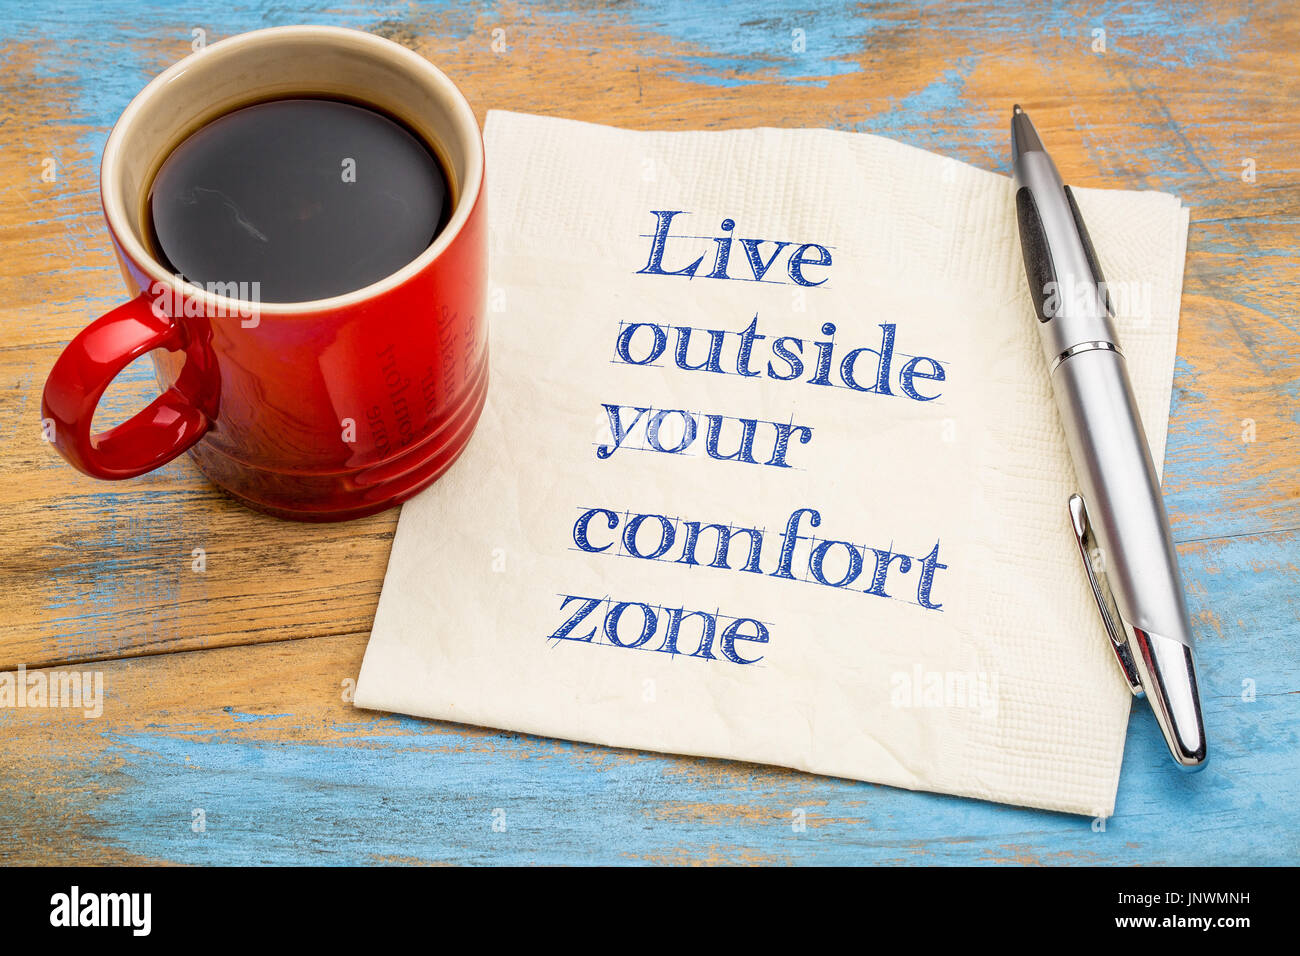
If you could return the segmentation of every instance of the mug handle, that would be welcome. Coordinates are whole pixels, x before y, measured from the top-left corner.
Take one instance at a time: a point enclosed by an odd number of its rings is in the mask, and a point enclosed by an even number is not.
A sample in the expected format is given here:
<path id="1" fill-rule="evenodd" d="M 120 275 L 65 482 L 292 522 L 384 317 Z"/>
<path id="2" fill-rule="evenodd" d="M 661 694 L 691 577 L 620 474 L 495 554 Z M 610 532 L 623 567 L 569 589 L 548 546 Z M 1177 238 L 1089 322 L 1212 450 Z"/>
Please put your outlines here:
<path id="1" fill-rule="evenodd" d="M 135 359 L 159 347 L 174 352 L 187 347 L 185 329 L 172 318 L 156 314 L 147 295 L 143 294 L 110 311 L 79 332 L 59 356 L 45 384 L 42 403 L 43 416 L 54 423 L 53 443 L 62 456 L 81 472 L 96 478 L 113 480 L 131 478 L 160 467 L 193 446 L 212 426 L 211 418 L 174 386 L 130 419 L 95 436 L 90 431 L 97 404 L 111 381 Z"/>

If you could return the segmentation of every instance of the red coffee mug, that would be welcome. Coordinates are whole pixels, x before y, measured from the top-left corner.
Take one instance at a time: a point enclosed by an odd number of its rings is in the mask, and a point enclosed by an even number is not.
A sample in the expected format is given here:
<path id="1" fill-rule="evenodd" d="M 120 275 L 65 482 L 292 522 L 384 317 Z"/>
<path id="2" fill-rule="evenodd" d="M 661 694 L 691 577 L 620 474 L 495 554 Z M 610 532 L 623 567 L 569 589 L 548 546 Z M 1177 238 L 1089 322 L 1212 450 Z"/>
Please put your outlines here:
<path id="1" fill-rule="evenodd" d="M 151 82 L 126 108 L 107 141 L 101 167 L 101 202 L 123 276 L 133 298 L 92 323 L 72 340 L 56 362 L 44 389 L 43 412 L 57 449 L 75 467 L 94 478 L 123 479 L 149 472 L 186 451 L 213 482 L 253 508 L 285 518 L 312 521 L 346 520 L 378 512 L 405 500 L 435 481 L 462 452 L 481 413 L 487 390 L 487 328 L 484 310 L 487 258 L 483 142 L 472 109 L 451 80 L 416 53 L 374 35 L 340 28 L 297 26 L 256 31 L 221 41 L 180 61 Z M 261 303 L 231 282 L 204 289 L 169 274 L 146 247 L 146 192 L 162 160 L 191 132 L 240 105 L 307 92 L 366 102 L 398 117 L 436 148 L 452 181 L 453 214 L 427 251 L 401 270 L 367 287 L 328 299 L 292 304 Z M 163 394 L 131 419 L 100 434 L 90 433 L 96 405 L 112 379 L 135 359 L 150 352 Z"/>

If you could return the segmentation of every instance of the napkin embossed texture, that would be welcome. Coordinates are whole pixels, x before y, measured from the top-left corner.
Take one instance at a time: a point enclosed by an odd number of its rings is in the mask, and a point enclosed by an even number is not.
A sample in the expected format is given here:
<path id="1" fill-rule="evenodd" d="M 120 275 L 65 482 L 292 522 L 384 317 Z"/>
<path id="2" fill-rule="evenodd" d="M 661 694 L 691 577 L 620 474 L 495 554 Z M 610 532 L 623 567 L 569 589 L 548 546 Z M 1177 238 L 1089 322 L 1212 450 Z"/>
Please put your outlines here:
<path id="1" fill-rule="evenodd" d="M 645 132 L 494 111 L 486 122 L 491 248 L 491 378 L 488 406 L 464 456 L 439 482 L 404 506 L 354 701 L 358 706 L 628 748 L 737 759 L 904 787 L 1086 814 L 1112 813 L 1130 700 L 1109 650 L 1068 526 L 1067 498 L 1075 488 L 1023 274 L 1010 179 L 875 136 L 817 129 Z M 1121 339 L 1157 465 L 1163 460 L 1188 219 L 1176 197 L 1152 192 L 1078 191 L 1117 308 Z"/>

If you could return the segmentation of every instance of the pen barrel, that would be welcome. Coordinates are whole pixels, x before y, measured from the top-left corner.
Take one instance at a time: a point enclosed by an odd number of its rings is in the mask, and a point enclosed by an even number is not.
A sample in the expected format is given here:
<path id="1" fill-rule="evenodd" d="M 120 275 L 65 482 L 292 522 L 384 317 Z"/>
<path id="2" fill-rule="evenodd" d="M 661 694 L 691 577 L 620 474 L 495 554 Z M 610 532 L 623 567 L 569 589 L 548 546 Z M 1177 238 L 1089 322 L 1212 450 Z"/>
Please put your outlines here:
<path id="1" fill-rule="evenodd" d="M 1191 628 L 1160 488 L 1121 351 L 1117 350 L 1112 305 L 1100 265 L 1073 191 L 1064 184 L 1026 114 L 1016 105 L 1012 122 L 1012 150 L 1017 221 L 1029 291 L 1080 491 L 1070 499 L 1070 515 L 1103 620 L 1128 686 L 1145 694 L 1173 757 L 1181 768 L 1192 771 L 1205 765 L 1207 750 L 1191 644 Z"/>
<path id="2" fill-rule="evenodd" d="M 1104 573 L 1122 617 L 1132 626 L 1190 646 L 1191 632 L 1174 547 L 1157 477 L 1121 353 L 1110 348 L 1096 348 L 1063 357 L 1052 374 L 1052 384 L 1088 519 L 1094 531 L 1101 554 L 1090 556 L 1096 570 Z"/>
<path id="3" fill-rule="evenodd" d="M 1015 168 L 1017 223 L 1028 287 L 1039 326 L 1045 356 L 1049 362 L 1070 349 L 1089 342 L 1117 342 L 1108 289 L 1101 267 L 1073 191 L 1062 183 L 1049 154 L 1038 149 L 1019 156 Z"/>

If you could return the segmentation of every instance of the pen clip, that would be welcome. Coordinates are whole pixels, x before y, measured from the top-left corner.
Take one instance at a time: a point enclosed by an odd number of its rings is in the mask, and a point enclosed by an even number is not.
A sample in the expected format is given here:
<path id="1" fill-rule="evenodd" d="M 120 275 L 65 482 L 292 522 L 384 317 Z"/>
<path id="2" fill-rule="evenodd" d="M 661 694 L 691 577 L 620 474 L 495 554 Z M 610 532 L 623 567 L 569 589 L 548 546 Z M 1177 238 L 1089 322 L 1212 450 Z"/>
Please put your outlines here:
<path id="1" fill-rule="evenodd" d="M 1086 507 L 1082 496 L 1075 494 L 1069 498 L 1069 510 L 1072 528 L 1089 582 L 1122 675 L 1134 696 L 1143 697 L 1144 690 L 1134 662 L 1131 646 L 1114 598 L 1104 573 L 1104 554 L 1098 546 L 1087 517 Z"/>

